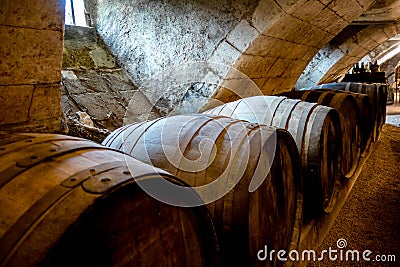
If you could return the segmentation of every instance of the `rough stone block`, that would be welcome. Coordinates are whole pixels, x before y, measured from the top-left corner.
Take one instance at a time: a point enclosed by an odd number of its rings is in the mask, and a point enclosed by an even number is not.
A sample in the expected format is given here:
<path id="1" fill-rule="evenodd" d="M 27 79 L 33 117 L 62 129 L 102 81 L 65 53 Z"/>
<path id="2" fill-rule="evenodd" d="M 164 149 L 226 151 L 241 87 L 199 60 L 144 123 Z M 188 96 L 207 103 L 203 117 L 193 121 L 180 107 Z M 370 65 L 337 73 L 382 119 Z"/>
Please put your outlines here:
<path id="1" fill-rule="evenodd" d="M 61 81 L 61 67 L 63 43 L 63 39 L 62 32 L 58 31 L 26 29 L 4 26 L 0 26 L 0 38 L 1 42 L 0 53 L 0 84 L 6 85 L 27 84 L 53 83 Z"/>
<path id="2" fill-rule="evenodd" d="M 269 70 L 267 74 L 267 77 L 281 77 L 284 72 L 289 68 L 291 67 L 291 65 L 292 61 L 288 59 L 277 59 L 274 64 Z"/>
<path id="3" fill-rule="evenodd" d="M 300 35 L 296 33 L 293 37 L 293 35 L 299 28 L 299 24 L 303 23 L 305 23 L 300 20 L 288 14 L 285 14 L 285 15 L 268 27 L 264 33 L 266 35 L 286 40 L 290 40 L 292 41 L 296 39 Z"/>
<path id="4" fill-rule="evenodd" d="M 6 25 L 39 29 L 49 29 L 62 31 L 64 20 L 64 12 L 65 0 L 37 0 L 33 1 L 17 0 L 2 0 L 0 3 L 0 25 Z"/>
<path id="5" fill-rule="evenodd" d="M 237 68 L 232 68 L 226 76 L 220 83 L 220 87 L 224 87 L 224 92 L 227 92 L 224 97 L 229 97 L 229 100 L 233 100 L 232 96 L 237 96 L 236 99 L 251 95 L 256 95 L 260 94 L 258 86 L 254 83 L 254 79 L 250 78 L 246 73 L 244 73 L 247 69 L 241 70 Z M 266 74 L 262 71 L 259 71 L 257 75 L 261 76 Z M 228 101 L 228 98 L 223 98 L 224 100 Z M 222 94 L 216 94 L 219 96 Z"/>
<path id="6" fill-rule="evenodd" d="M 350 23 L 359 17 L 364 11 L 363 7 L 359 4 L 357 0 L 349 0 L 345 1 L 341 0 L 332 0 L 327 6 L 334 11 L 345 20 Z"/>
<path id="7" fill-rule="evenodd" d="M 359 45 L 353 45 L 349 51 L 349 52 L 348 56 L 355 57 L 362 57 L 366 55 L 369 51 L 367 50 L 363 47 Z"/>
<path id="8" fill-rule="evenodd" d="M 300 38 L 295 41 L 308 46 L 321 48 L 331 40 L 334 36 L 335 35 L 330 34 L 327 32 L 322 30 L 315 26 L 311 25 L 302 25 L 300 30 L 298 31 L 302 33 L 298 36 L 302 36 Z"/>
<path id="9" fill-rule="evenodd" d="M 310 23 L 313 24 L 312 21 L 313 23 L 314 18 L 318 16 L 319 14 L 325 7 L 321 2 L 317 1 L 305 1 L 303 2 L 298 4 L 291 14 L 293 16 L 299 19 Z"/>
<path id="10" fill-rule="evenodd" d="M 319 1 L 326 6 L 327 5 L 333 0 L 317 0 Z"/>
<path id="11" fill-rule="evenodd" d="M 84 27 L 72 25 L 65 25 L 64 38 L 64 45 L 70 49 L 82 49 L 85 47 L 92 47 L 97 45 L 97 42 L 96 29 L 92 27 Z"/>
<path id="12" fill-rule="evenodd" d="M 247 49 L 252 42 L 258 37 L 260 33 L 253 27 L 249 24 L 247 20 L 241 20 L 241 22 L 229 33 L 226 40 L 239 50 L 243 52 Z"/>
<path id="13" fill-rule="evenodd" d="M 315 83 L 318 83 L 320 80 L 324 75 L 324 73 L 320 72 L 322 71 L 316 70 L 310 75 L 309 79 Z"/>
<path id="14" fill-rule="evenodd" d="M 241 57 L 236 63 L 234 67 L 245 74 L 246 75 L 250 78 L 256 78 L 267 77 L 268 70 L 270 69 L 276 60 L 275 58 L 247 55 L 242 55 Z M 229 77 L 232 78 L 237 78 L 235 77 Z"/>
<path id="15" fill-rule="evenodd" d="M 389 39 L 385 32 L 382 30 L 378 31 L 376 31 L 372 36 L 371 34 L 371 39 L 375 41 L 375 42 L 379 44 L 383 43 Z"/>
<path id="16" fill-rule="evenodd" d="M 312 24 L 325 31 L 330 33 L 334 35 L 336 35 L 344 28 L 350 23 L 348 22 L 339 16 L 334 12 L 328 8 L 324 8 L 326 9 L 321 10 L 318 15 L 314 18 L 311 24 Z"/>
<path id="17" fill-rule="evenodd" d="M 377 42 L 371 39 L 370 40 L 362 44 L 363 47 L 369 51 L 371 51 L 380 44 L 377 43 Z M 372 51 L 371 54 L 372 55 L 373 55 Z"/>
<path id="18" fill-rule="evenodd" d="M 138 91 L 126 91 L 120 92 L 128 103 L 127 109 L 124 118 L 124 124 L 128 124 L 137 122 L 141 122 L 147 120 L 152 120 L 161 116 L 154 110 L 154 105 L 150 103 L 146 96 L 141 91 L 137 90 Z"/>
<path id="19" fill-rule="evenodd" d="M 114 94 L 110 95 L 109 93 L 100 93 L 100 95 L 102 99 L 106 106 L 105 112 L 106 111 L 111 112 L 116 115 L 117 118 L 122 119 L 125 115 L 126 110 L 124 98 L 116 95 Z"/>
<path id="20" fill-rule="evenodd" d="M 26 85 L 22 85 L 18 86 L 0 86 L 0 125 L 3 124 L 20 123 L 28 121 L 28 116 L 29 106 L 31 102 L 34 86 Z"/>
<path id="21" fill-rule="evenodd" d="M 127 76 L 122 72 L 124 71 L 116 71 L 118 72 L 113 72 L 107 73 L 109 72 L 104 72 L 100 75 L 106 80 L 107 80 L 110 85 L 112 91 L 127 91 L 136 90 L 137 88 L 138 87 L 134 86 Z"/>
<path id="22" fill-rule="evenodd" d="M 268 54 L 265 54 L 269 57 L 278 58 L 294 59 L 298 57 L 304 51 L 301 51 L 297 50 L 297 45 L 291 42 L 279 39 L 276 39 L 276 41 L 274 45 L 269 49 Z"/>
<path id="23" fill-rule="evenodd" d="M 303 56 L 301 60 L 310 61 L 311 61 L 314 56 L 318 53 L 318 49 L 316 48 L 314 48 L 310 47 Z"/>
<path id="24" fill-rule="evenodd" d="M 72 102 L 67 95 L 62 95 L 61 101 L 62 103 L 62 109 L 65 114 L 65 115 L 70 116 L 74 116 L 78 110 L 79 111 L 80 111 L 79 107 Z"/>
<path id="25" fill-rule="evenodd" d="M 209 61 L 230 66 L 232 66 L 240 56 L 241 54 L 238 50 L 228 43 L 228 42 L 224 41 L 218 46 L 211 57 Z"/>
<path id="26" fill-rule="evenodd" d="M 89 71 L 81 72 L 77 72 L 75 73 L 78 78 L 79 78 L 80 82 L 85 89 L 85 90 L 95 92 L 105 92 L 109 91 L 110 85 L 98 72 L 94 70 L 87 70 Z"/>
<path id="27" fill-rule="evenodd" d="M 302 0 L 276 0 L 276 1 L 282 8 L 286 13 L 292 13 L 293 11 L 293 10 L 297 9 L 300 3 L 304 1 Z"/>
<path id="28" fill-rule="evenodd" d="M 388 38 L 389 39 L 400 33 L 400 28 L 399 30 L 396 26 L 398 25 L 388 25 L 384 27 L 383 26 L 383 31 L 384 31 Z"/>
<path id="29" fill-rule="evenodd" d="M 272 95 L 277 93 L 282 89 L 280 89 L 283 84 L 284 84 L 286 79 L 280 78 L 270 78 L 266 80 L 261 89 L 262 93 L 265 95 Z"/>
<path id="30" fill-rule="evenodd" d="M 86 93 L 88 94 L 75 95 L 71 95 L 75 102 L 77 102 L 79 106 L 83 108 L 83 111 L 87 112 L 90 116 L 95 118 L 99 120 L 105 120 L 107 117 L 107 112 L 105 108 L 104 109 L 105 104 L 100 94 L 101 93 Z"/>
<path id="31" fill-rule="evenodd" d="M 319 63 L 317 70 L 321 72 L 323 74 L 328 72 L 334 65 L 339 59 L 338 57 L 337 59 L 327 60 L 322 61 L 320 65 Z"/>
<path id="32" fill-rule="evenodd" d="M 295 77 L 299 77 L 306 67 L 308 63 L 308 61 L 297 60 L 293 60 L 289 65 L 289 68 L 286 69 L 282 75 L 283 78 Z"/>
<path id="33" fill-rule="evenodd" d="M 67 91 L 68 94 L 81 94 L 87 92 L 87 89 L 83 87 L 84 86 L 80 83 L 79 79 L 73 71 L 67 71 L 63 70 L 62 73 L 62 79 L 63 89 Z"/>
<path id="34" fill-rule="evenodd" d="M 261 92 L 261 89 L 264 84 L 268 79 L 269 78 L 254 78 L 256 79 L 252 79 L 255 84 L 257 85 Z"/>
<path id="35" fill-rule="evenodd" d="M 252 19 L 252 24 L 256 27 L 259 32 L 264 32 L 270 25 L 272 23 L 280 17 L 284 15 L 284 12 L 278 4 L 273 0 L 261 0 L 258 5 L 254 12 Z"/>
<path id="36" fill-rule="evenodd" d="M 256 80 L 248 79 L 224 79 L 221 86 L 226 90 L 230 91 L 230 93 L 236 95 L 236 99 L 239 99 L 248 97 L 256 95 L 261 95 L 260 85 L 261 85 L 265 82 L 266 78 L 261 78 L 263 79 L 254 79 Z M 227 101 L 229 100 L 225 98 L 219 99 L 223 101 Z"/>
<path id="37" fill-rule="evenodd" d="M 115 68 L 116 66 L 115 62 L 111 55 L 110 55 L 102 48 L 98 46 L 95 46 L 95 49 L 94 49 L 88 52 L 93 61 L 96 67 L 99 68 L 103 69 L 106 68 Z"/>
<path id="38" fill-rule="evenodd" d="M 45 120 L 53 118 L 57 118 L 57 119 L 61 118 L 61 86 L 58 84 L 53 84 L 51 85 L 35 85 L 32 100 L 29 111 L 29 120 L 34 121 Z"/>
<path id="39" fill-rule="evenodd" d="M 262 35 L 260 35 L 251 45 L 246 51 L 245 54 L 263 56 L 271 55 L 270 50 L 274 47 L 275 47 L 278 41 L 276 38 L 268 36 Z"/>
<path id="40" fill-rule="evenodd" d="M 287 48 L 287 52 L 286 52 L 284 57 L 281 58 L 283 58 L 295 60 L 302 60 L 304 56 L 305 55 L 315 50 L 315 48 L 310 46 L 310 45 L 299 44 L 295 44 L 287 43 L 283 44 L 283 47 L 289 46 L 291 44 L 291 46 Z"/>

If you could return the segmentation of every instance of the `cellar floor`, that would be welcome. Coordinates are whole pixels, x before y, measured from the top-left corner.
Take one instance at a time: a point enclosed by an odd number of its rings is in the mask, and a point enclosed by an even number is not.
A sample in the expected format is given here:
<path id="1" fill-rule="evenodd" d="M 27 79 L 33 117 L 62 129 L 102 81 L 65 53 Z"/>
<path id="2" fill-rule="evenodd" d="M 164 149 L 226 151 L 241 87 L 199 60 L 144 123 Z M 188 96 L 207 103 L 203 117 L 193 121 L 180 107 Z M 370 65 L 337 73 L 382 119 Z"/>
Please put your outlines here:
<path id="1" fill-rule="evenodd" d="M 373 251 L 369 257 L 372 259 L 377 255 L 395 255 L 397 262 L 385 263 L 379 262 L 364 262 L 361 256 L 360 262 L 352 261 L 331 261 L 327 255 L 322 262 L 309 262 L 306 266 L 399 266 L 400 260 L 400 140 L 400 128 L 389 124 L 385 124 L 380 139 L 376 144 L 346 201 L 329 233 L 318 250 L 320 252 L 325 249 L 338 249 L 337 245 L 337 241 L 342 238 L 346 240 L 347 246 L 342 249 L 345 254 L 347 250 L 358 250 L 360 254 L 366 250 Z"/>

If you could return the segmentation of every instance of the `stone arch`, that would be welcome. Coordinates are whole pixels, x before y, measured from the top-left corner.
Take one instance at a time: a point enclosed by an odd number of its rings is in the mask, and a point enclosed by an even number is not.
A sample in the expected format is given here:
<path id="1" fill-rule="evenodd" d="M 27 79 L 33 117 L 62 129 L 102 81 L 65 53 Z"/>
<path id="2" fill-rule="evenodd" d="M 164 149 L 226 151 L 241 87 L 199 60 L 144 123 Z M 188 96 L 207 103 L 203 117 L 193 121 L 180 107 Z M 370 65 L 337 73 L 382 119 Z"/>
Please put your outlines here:
<path id="1" fill-rule="evenodd" d="M 308 63 L 319 50 L 337 34 L 355 19 L 365 12 L 374 1 L 370 0 L 353 0 L 339 1 L 317 0 L 289 0 L 191 1 L 170 0 L 160 3 L 156 1 L 139 1 L 135 6 L 129 5 L 127 0 L 105 0 L 97 3 L 96 23 L 99 34 L 129 73 L 135 83 L 140 86 L 145 79 L 169 66 L 190 61 L 202 60 L 225 64 L 231 66 L 250 78 L 261 90 L 262 94 L 273 94 L 291 89 Z M 246 87 L 242 78 L 233 76 L 227 73 L 227 77 L 221 74 L 219 86 L 190 89 L 179 87 L 160 98 L 167 114 L 176 106 L 186 106 L 183 112 L 196 112 L 206 102 L 205 108 L 213 105 L 214 100 L 225 102 L 239 98 L 225 88 L 226 84 L 238 88 L 240 94 L 246 95 Z M 163 93 L 162 85 L 156 90 L 151 88 L 144 93 L 155 106 Z"/>
<path id="2" fill-rule="evenodd" d="M 295 88 L 309 87 L 321 83 L 326 83 L 334 81 L 341 76 L 348 72 L 354 64 L 358 62 L 371 51 L 392 37 L 400 33 L 400 24 L 394 23 L 387 23 L 389 24 L 379 25 L 367 26 L 360 30 L 353 36 L 337 44 L 332 43 L 332 42 L 324 46 L 308 65 L 297 82 Z"/>

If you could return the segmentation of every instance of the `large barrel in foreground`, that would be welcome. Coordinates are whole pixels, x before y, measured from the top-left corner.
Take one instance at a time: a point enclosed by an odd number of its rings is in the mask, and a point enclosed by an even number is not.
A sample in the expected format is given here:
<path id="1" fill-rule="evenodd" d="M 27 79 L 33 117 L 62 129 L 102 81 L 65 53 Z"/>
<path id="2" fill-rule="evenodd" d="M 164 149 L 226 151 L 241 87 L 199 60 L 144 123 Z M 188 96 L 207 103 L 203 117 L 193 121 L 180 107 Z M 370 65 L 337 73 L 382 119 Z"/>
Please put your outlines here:
<path id="1" fill-rule="evenodd" d="M 140 160 L 166 170 L 191 185 L 206 202 L 220 240 L 224 261 L 227 266 L 263 266 L 266 264 L 257 259 L 257 252 L 266 245 L 271 249 L 280 249 L 289 250 L 297 248 L 302 220 L 302 175 L 299 155 L 292 137 L 287 131 L 250 123 L 226 117 L 197 114 L 174 116 L 136 124 L 117 130 L 107 137 L 103 144 L 130 154 Z M 274 266 L 283 264 L 277 260 L 266 263 Z"/>
<path id="2" fill-rule="evenodd" d="M 185 208 L 174 207 L 158 201 L 145 193 L 135 182 L 128 169 L 125 160 L 129 160 L 130 168 L 136 177 L 150 182 L 155 180 L 164 179 L 176 184 L 185 185 L 179 180 L 167 173 L 137 161 L 121 153 L 85 140 L 61 135 L 52 135 L 26 134 L 14 135 L 0 134 L 0 266 L 7 266 L 211 266 L 218 266 L 218 245 L 212 222 L 205 207 Z M 192 190 L 192 197 L 198 198 L 197 194 Z"/>
<path id="3" fill-rule="evenodd" d="M 340 187 L 341 135 L 338 113 L 332 108 L 291 99 L 285 97 L 267 96 L 255 96 L 228 103 L 205 112 L 209 114 L 218 114 L 246 120 L 254 123 L 258 123 L 286 129 L 291 133 L 295 140 L 301 156 L 302 165 L 306 172 L 305 176 L 304 185 L 305 215 L 308 217 L 312 217 L 331 212 L 335 205 Z"/>
<path id="4" fill-rule="evenodd" d="M 294 91 L 283 93 L 282 95 L 292 98 L 299 99 L 312 103 L 317 103 L 321 105 L 328 106 L 337 110 L 339 114 L 342 136 L 342 159 L 341 166 L 343 175 L 348 178 L 352 177 L 358 165 L 361 154 L 360 116 L 356 100 L 353 96 L 348 94 L 337 92 L 314 90 L 304 90 L 300 91 Z"/>

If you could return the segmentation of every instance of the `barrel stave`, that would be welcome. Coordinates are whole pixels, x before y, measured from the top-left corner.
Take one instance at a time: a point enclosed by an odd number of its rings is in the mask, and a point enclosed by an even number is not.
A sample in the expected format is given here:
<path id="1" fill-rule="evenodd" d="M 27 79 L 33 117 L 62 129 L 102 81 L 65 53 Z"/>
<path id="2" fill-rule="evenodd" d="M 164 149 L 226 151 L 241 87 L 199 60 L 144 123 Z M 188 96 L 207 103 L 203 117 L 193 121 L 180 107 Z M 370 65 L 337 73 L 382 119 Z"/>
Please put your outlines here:
<path id="1" fill-rule="evenodd" d="M 31 151 L 28 155 L 36 151 L 38 158 L 23 167 L 23 172 L 17 173 L 0 186 L 0 262 L 1 266 L 75 266 L 90 265 L 105 266 L 127 264 L 138 266 L 146 266 L 153 261 L 155 266 L 160 263 L 165 266 L 219 266 L 218 246 L 213 226 L 206 209 L 199 207 L 189 209 L 175 207 L 161 203 L 148 195 L 135 183 L 126 165 L 126 155 L 108 148 L 97 145 L 88 146 L 89 141 L 58 135 L 29 134 L 29 138 L 15 138 L 9 143 L 1 146 L 6 152 L 0 158 L 12 158 L 19 162 L 19 158 L 26 158 L 25 150 Z M 131 159 L 134 163 L 134 172 L 145 180 L 158 179 L 167 179 L 176 184 L 185 184 L 165 172 Z M 40 154 L 44 151 L 48 154 L 49 145 L 62 148 L 63 153 L 44 156 Z M 181 225 L 181 228 L 172 229 L 174 225 Z M 152 259 L 143 263 L 142 258 Z M 133 224 L 132 218 L 140 218 Z M 198 198 L 194 191 L 192 196 Z M 133 248 L 131 242 L 136 242 Z M 149 222 L 141 225 L 143 221 Z M 38 149 L 42 146 L 46 149 Z"/>
<path id="2" fill-rule="evenodd" d="M 151 161 L 155 166 L 167 169 L 192 186 L 204 185 L 217 180 L 221 181 L 220 177 L 225 171 L 228 175 L 228 179 L 222 179 L 222 184 L 216 188 L 205 191 L 198 191 L 200 195 L 213 196 L 232 188 L 228 193 L 218 200 L 208 203 L 207 207 L 213 219 L 214 224 L 219 237 L 225 265 L 235 264 L 260 266 L 266 264 L 257 260 L 256 256 L 258 251 L 266 245 L 278 248 L 288 248 L 298 244 L 301 224 L 302 204 L 302 182 L 301 167 L 298 152 L 290 134 L 283 130 L 279 130 L 226 117 L 220 115 L 230 110 L 219 109 L 216 116 L 203 115 L 177 116 L 165 118 L 146 130 L 146 134 L 135 140 L 129 140 L 130 144 L 137 144 L 132 148 L 128 148 L 134 157 L 149 153 Z M 263 172 L 269 154 L 264 151 L 266 143 L 275 133 L 279 145 L 269 174 Z M 209 162 L 208 166 L 202 169 L 197 164 L 194 169 L 185 170 L 183 162 L 197 159 L 201 156 L 205 158 L 204 162 Z M 165 154 L 174 147 L 170 144 L 177 144 L 181 152 L 176 164 L 170 162 Z M 249 193 L 249 187 L 256 173 L 262 175 L 257 178 L 264 179 L 260 186 L 253 192 Z M 214 151 L 210 148 L 201 152 L 201 143 L 208 139 L 214 144 Z M 166 130 L 169 134 L 162 139 L 162 125 L 175 127 L 175 132 Z M 112 148 L 122 146 L 116 142 L 109 144 Z M 285 230 L 280 230 L 281 238 L 276 232 L 279 228 L 277 224 Z M 290 170 L 282 172 L 282 165 Z M 233 181 L 238 181 L 236 185 L 231 185 Z M 289 223 L 281 224 L 285 219 Z M 187 124 L 179 123 L 186 120 Z M 278 163 L 284 159 L 285 163 Z M 139 127 L 136 131 L 142 131 Z M 161 148 L 167 146 L 166 150 Z"/>

